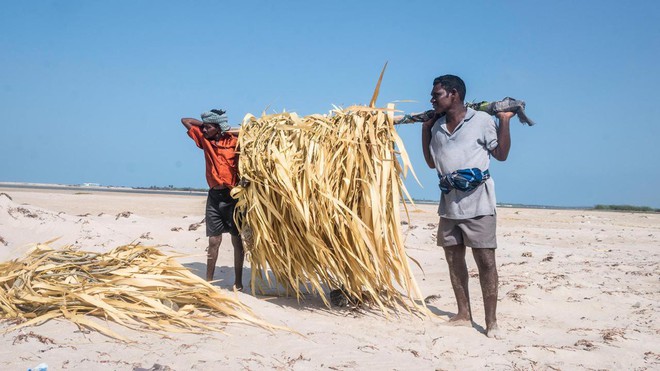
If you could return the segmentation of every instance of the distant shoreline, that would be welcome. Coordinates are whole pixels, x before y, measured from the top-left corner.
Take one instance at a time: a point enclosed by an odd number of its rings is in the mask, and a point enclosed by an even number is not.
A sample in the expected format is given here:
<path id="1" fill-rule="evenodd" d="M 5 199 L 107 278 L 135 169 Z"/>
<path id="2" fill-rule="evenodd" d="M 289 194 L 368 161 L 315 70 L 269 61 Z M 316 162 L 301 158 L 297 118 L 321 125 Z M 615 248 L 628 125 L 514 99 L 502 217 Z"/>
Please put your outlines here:
<path id="1" fill-rule="evenodd" d="M 116 186 L 103 186 L 95 184 L 89 185 L 85 184 L 79 185 L 52 184 L 42 183 L 1 182 L 0 182 L 0 188 L 59 190 L 66 190 L 82 192 L 106 192 L 161 195 L 205 196 L 208 190 L 184 190 L 175 188 L 170 190 L 169 189 L 139 188 Z M 640 207 L 625 205 L 607 205 L 585 206 L 563 206 L 533 205 L 506 203 L 498 203 L 497 207 L 502 208 L 540 209 L 553 210 L 589 210 L 619 212 L 639 212 L 643 213 L 647 212 L 654 213 L 660 212 L 660 209 L 649 208 L 649 210 L 644 210 Z M 439 200 L 413 200 L 414 204 L 427 205 L 437 204 Z"/>
<path id="2" fill-rule="evenodd" d="M 184 195 L 201 196 L 206 195 L 207 191 L 199 191 L 191 190 L 187 191 L 179 190 L 170 190 L 126 187 L 105 186 L 95 185 L 91 186 L 79 185 L 48 184 L 38 183 L 0 182 L 0 188 L 34 189 L 55 190 L 73 190 L 82 192 L 86 191 L 95 192 L 106 192 L 152 194 Z"/>
<path id="3" fill-rule="evenodd" d="M 83 192 L 85 191 L 96 192 L 107 192 L 149 194 L 178 195 L 205 196 L 208 191 L 190 190 L 185 191 L 178 189 L 169 190 L 165 189 L 159 189 L 139 188 L 115 186 L 87 185 L 73 185 L 59 184 L 37 183 L 5 182 L 0 182 L 0 188 L 33 189 L 56 190 L 67 190 Z M 592 210 L 595 208 L 584 206 L 580 207 L 560 206 L 531 205 L 504 203 L 499 203 L 497 207 L 502 208 L 548 209 L 563 210 Z M 416 204 L 432 205 L 438 203 L 438 200 L 412 200 Z"/>

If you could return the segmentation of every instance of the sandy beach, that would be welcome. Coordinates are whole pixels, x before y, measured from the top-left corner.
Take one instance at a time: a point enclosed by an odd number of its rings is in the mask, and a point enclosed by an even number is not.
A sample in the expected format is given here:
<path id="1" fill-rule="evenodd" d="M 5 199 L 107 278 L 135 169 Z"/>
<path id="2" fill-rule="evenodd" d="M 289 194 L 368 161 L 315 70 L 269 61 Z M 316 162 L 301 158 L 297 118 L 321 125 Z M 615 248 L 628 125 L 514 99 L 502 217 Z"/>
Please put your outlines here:
<path id="1" fill-rule="evenodd" d="M 408 254 L 422 265 L 412 269 L 434 315 L 426 317 L 402 311 L 386 318 L 381 311 L 327 308 L 319 297 L 310 295 L 302 301 L 281 295 L 234 294 L 264 320 L 299 332 L 272 331 L 244 324 L 229 324 L 223 333 L 188 334 L 137 332 L 109 322 L 109 327 L 135 342 L 124 343 L 84 329 L 64 320 L 52 320 L 40 326 L 4 333 L 0 338 L 0 370 L 23 370 L 45 362 L 51 370 L 369 370 L 519 370 L 526 369 L 577 370 L 656 370 L 660 368 L 660 214 L 573 210 L 498 208 L 498 267 L 500 276 L 498 322 L 506 337 L 500 340 L 487 338 L 477 271 L 472 256 L 468 256 L 474 327 L 449 327 L 444 321 L 456 311 L 443 251 L 434 243 L 438 219 L 435 205 L 410 206 L 410 221 L 402 225 Z M 21 257 L 32 244 L 59 238 L 52 246 L 72 245 L 88 251 L 105 251 L 132 242 L 161 246 L 164 252 L 191 255 L 178 261 L 201 277 L 205 268 L 204 195 L 192 195 L 104 192 L 86 189 L 39 189 L 0 187 L 0 262 Z M 216 271 L 217 287 L 228 291 L 233 281 L 232 252 L 229 238 L 223 239 Z M 250 266 L 246 261 L 244 282 L 250 281 Z M 0 331 L 11 327 L 7 321 L 0 321 Z"/>

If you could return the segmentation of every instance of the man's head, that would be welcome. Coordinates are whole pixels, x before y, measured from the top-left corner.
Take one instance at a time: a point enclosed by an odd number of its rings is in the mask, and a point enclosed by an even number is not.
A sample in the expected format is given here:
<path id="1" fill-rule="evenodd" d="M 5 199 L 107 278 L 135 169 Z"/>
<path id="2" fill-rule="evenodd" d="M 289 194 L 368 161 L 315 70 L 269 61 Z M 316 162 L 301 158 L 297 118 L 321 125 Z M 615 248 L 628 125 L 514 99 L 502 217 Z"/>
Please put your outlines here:
<path id="1" fill-rule="evenodd" d="M 444 113 L 449 109 L 453 107 L 463 106 L 466 93 L 466 89 L 465 84 L 462 79 L 454 75 L 443 75 L 434 79 L 433 84 L 433 88 L 431 94 L 431 102 L 435 111 L 440 114 Z"/>
<path id="2" fill-rule="evenodd" d="M 225 110 L 212 109 L 212 110 L 202 113 L 201 116 L 203 124 L 201 128 L 205 138 L 210 139 L 216 138 L 219 135 L 229 130 L 230 126 L 228 123 L 228 119 Z"/>
<path id="3" fill-rule="evenodd" d="M 203 123 L 200 128 L 205 138 L 209 140 L 217 140 L 220 136 L 222 134 L 222 130 L 220 128 L 218 124 Z"/>

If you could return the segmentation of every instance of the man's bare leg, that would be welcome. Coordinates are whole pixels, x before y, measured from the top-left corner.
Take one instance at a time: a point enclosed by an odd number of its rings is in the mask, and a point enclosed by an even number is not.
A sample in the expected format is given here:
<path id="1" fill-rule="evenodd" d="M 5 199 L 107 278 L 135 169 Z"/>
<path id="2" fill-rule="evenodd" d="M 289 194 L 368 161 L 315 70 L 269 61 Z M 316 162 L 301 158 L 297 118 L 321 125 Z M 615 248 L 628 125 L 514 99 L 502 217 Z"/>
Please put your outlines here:
<path id="1" fill-rule="evenodd" d="M 454 325 L 471 326 L 472 321 L 469 297 L 468 283 L 469 277 L 465 258 L 466 250 L 465 245 L 461 244 L 452 246 L 444 247 L 445 255 L 448 264 L 451 283 L 455 296 L 458 308 L 458 313 L 449 320 L 449 323 Z"/>
<path id="2" fill-rule="evenodd" d="M 242 275 L 244 259 L 244 251 L 241 237 L 238 235 L 236 236 L 232 235 L 231 239 L 234 250 L 234 260 L 235 276 L 235 280 L 234 287 L 239 291 L 243 291 Z"/>
<path id="3" fill-rule="evenodd" d="M 207 249 L 207 260 L 206 281 L 212 281 L 214 276 L 215 266 L 217 261 L 219 248 L 222 240 L 222 234 L 217 236 L 213 236 L 209 237 L 209 245 Z"/>
<path id="4" fill-rule="evenodd" d="M 498 291 L 498 275 L 495 256 L 495 249 L 489 248 L 472 248 L 473 254 L 479 271 L 479 276 L 484 302 L 486 329 L 486 336 L 493 338 L 502 338 L 497 325 L 496 314 Z"/>

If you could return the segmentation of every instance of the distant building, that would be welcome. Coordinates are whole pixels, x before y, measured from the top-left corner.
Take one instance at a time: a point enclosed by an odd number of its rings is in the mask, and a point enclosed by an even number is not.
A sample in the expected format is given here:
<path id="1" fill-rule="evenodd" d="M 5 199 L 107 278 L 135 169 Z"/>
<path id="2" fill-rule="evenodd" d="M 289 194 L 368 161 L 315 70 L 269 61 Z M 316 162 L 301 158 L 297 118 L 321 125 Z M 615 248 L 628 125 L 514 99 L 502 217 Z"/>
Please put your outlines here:
<path id="1" fill-rule="evenodd" d="M 100 187 L 100 184 L 98 183 L 82 183 L 81 186 L 84 187 Z"/>

